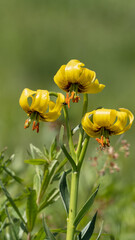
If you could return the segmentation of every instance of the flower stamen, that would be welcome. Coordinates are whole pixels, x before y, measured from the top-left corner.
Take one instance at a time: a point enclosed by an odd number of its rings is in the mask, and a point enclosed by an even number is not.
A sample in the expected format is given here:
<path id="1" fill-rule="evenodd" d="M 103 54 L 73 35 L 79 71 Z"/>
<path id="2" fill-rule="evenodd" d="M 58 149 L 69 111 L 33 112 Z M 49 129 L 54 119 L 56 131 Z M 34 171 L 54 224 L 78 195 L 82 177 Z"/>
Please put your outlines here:
<path id="1" fill-rule="evenodd" d="M 34 132 L 35 128 L 37 133 L 39 132 L 39 121 L 37 124 L 35 120 L 34 119 L 32 129 Z"/>
<path id="2" fill-rule="evenodd" d="M 27 118 L 29 119 L 26 119 L 24 126 L 25 129 L 29 127 L 31 123 L 31 118 Z"/>
<path id="3" fill-rule="evenodd" d="M 70 107 L 70 101 L 71 99 L 73 103 L 76 102 L 74 103 L 78 103 L 78 102 L 80 99 L 80 97 L 76 95 L 76 93 L 77 92 L 73 91 L 71 92 L 71 96 L 69 96 L 69 93 L 66 93 L 66 97 L 65 102 L 68 106 L 69 109 Z"/>
<path id="4" fill-rule="evenodd" d="M 101 138 L 100 140 L 100 138 L 96 138 L 96 141 L 100 144 L 101 144 L 102 147 L 107 147 L 105 146 L 109 147 L 110 145 L 110 143 L 109 138 L 107 138 L 102 135 Z"/>

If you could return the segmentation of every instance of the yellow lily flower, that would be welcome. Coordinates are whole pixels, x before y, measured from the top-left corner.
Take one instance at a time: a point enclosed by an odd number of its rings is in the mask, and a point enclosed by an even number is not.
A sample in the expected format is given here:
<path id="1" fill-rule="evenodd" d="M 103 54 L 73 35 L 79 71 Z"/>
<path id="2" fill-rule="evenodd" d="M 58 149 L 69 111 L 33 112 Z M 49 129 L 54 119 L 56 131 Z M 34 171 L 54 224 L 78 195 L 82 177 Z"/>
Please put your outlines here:
<path id="1" fill-rule="evenodd" d="M 38 133 L 39 129 L 39 121 L 52 122 L 56 120 L 57 120 L 61 113 L 62 106 L 65 99 L 64 95 L 60 93 L 57 94 L 57 98 L 56 103 L 52 101 L 50 101 L 50 96 L 48 91 L 46 90 L 40 90 L 34 91 L 27 88 L 25 88 L 22 93 L 20 97 L 19 103 L 23 110 L 27 113 L 29 117 L 25 122 L 24 128 L 28 128 L 32 120 L 34 120 L 32 129 L 35 130 L 35 128 Z M 29 101 L 27 101 L 31 99 L 31 103 L 29 105 Z"/>
<path id="2" fill-rule="evenodd" d="M 113 109 L 106 109 L 102 108 L 86 113 L 84 116 L 82 120 L 82 126 L 86 133 L 91 137 L 96 138 L 97 141 L 103 146 L 108 145 L 109 147 L 109 135 L 117 135 L 122 134 L 130 128 L 133 122 L 134 118 L 133 114 L 128 110 L 123 108 L 118 109 L 121 111 L 117 111 Z M 101 137 L 101 139 L 100 139 L 96 137 Z"/>
<path id="3" fill-rule="evenodd" d="M 83 67 L 85 65 L 84 64 L 77 60 L 71 60 L 66 64 L 68 65 L 62 65 L 54 77 L 54 80 L 56 84 L 57 84 L 59 88 L 67 92 L 66 102 L 68 105 L 69 108 L 70 106 L 70 100 L 72 99 L 73 102 L 78 102 L 79 99 L 80 101 L 80 97 L 76 94 L 79 93 L 96 93 L 100 92 L 104 89 L 105 85 L 99 83 L 98 79 L 96 79 L 96 73 L 93 71 Z M 71 94 L 70 98 L 69 96 L 69 91 Z"/>

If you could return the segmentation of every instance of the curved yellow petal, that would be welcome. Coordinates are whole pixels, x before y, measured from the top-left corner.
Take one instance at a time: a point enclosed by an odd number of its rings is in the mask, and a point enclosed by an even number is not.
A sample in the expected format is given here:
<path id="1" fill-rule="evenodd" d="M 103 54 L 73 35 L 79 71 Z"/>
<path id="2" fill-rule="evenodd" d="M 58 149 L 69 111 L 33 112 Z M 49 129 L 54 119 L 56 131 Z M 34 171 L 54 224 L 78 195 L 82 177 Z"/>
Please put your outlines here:
<path id="1" fill-rule="evenodd" d="M 57 84 L 59 88 L 65 91 L 68 91 L 70 86 L 69 87 L 69 83 L 65 76 L 65 69 L 66 65 L 62 65 L 58 71 L 57 72 L 55 76 L 54 77 L 54 82 Z"/>
<path id="2" fill-rule="evenodd" d="M 93 71 L 86 68 L 81 69 L 83 70 L 81 75 L 80 76 L 78 80 L 78 92 L 86 92 L 87 90 L 95 80 L 96 76 L 96 73 Z"/>
<path id="3" fill-rule="evenodd" d="M 82 120 L 82 126 L 85 131 L 89 136 L 94 137 L 100 136 L 102 128 L 109 130 L 109 135 L 118 135 L 123 133 L 128 130 L 131 126 L 133 122 L 134 118 L 133 114 L 128 110 L 123 108 L 118 109 L 121 111 L 117 111 L 113 109 L 106 109 L 102 108 L 102 109 L 95 110 L 91 112 L 85 114 L 85 115 Z M 91 122 L 90 115 L 94 116 L 93 117 L 93 119 Z"/>
<path id="4" fill-rule="evenodd" d="M 49 112 L 44 114 L 43 116 L 42 114 L 43 120 L 41 117 L 42 121 L 52 122 L 58 119 L 58 118 L 61 114 L 61 110 L 63 106 L 63 104 L 65 101 L 65 96 L 63 94 L 59 93 L 58 92 L 58 96 L 56 102 L 57 103 L 55 103 L 51 101 L 49 103 Z"/>
<path id="5" fill-rule="evenodd" d="M 121 111 L 119 113 L 117 110 L 117 120 L 116 122 L 110 129 L 112 135 L 117 135 L 122 134 L 129 129 L 130 129 L 131 126 L 133 122 L 134 118 L 133 114 L 128 110 L 123 108 L 118 109 Z M 129 120 L 129 124 L 128 122 Z"/>
<path id="6" fill-rule="evenodd" d="M 101 84 L 100 85 L 98 80 L 97 78 L 94 82 L 89 85 L 85 86 L 85 88 L 82 92 L 94 94 L 102 91 L 105 87 L 105 85 Z"/>
<path id="7" fill-rule="evenodd" d="M 63 90 L 68 92 L 69 91 L 72 84 L 76 84 L 78 87 L 78 92 L 89 93 L 97 93 L 101 91 L 102 91 L 105 86 L 106 85 L 100 84 L 96 78 L 96 73 L 93 71 L 86 68 L 83 68 L 84 64 L 78 60 L 71 60 L 66 64 L 68 65 L 62 65 L 54 77 L 54 80 L 57 85 Z"/>
<path id="8" fill-rule="evenodd" d="M 94 115 L 95 113 L 95 109 L 94 111 L 86 113 L 82 119 L 81 123 L 84 130 L 87 134 L 88 135 L 91 137 L 96 137 L 100 136 L 100 128 L 99 128 L 94 124 L 92 122 L 90 118 L 90 116 Z"/>
<path id="9" fill-rule="evenodd" d="M 33 96 L 31 96 L 37 92 L 35 91 L 33 91 L 27 88 L 25 88 L 22 92 L 21 97 L 20 95 L 19 103 L 23 110 L 27 113 L 29 113 L 31 110 L 31 108 L 28 103 L 28 98 L 31 97 L 33 102 Z"/>
<path id="10" fill-rule="evenodd" d="M 67 64 L 65 68 L 65 76 L 67 81 L 73 84 L 76 83 L 80 82 L 79 81 L 79 79 L 83 71 L 82 65 L 83 66 L 85 65 L 78 60 L 70 60 Z"/>
<path id="11" fill-rule="evenodd" d="M 31 111 L 33 112 L 35 111 L 40 113 L 41 114 L 45 113 L 47 109 L 49 100 L 49 92 L 46 90 L 37 90 L 32 102 L 31 106 L 30 107 Z"/>
<path id="12" fill-rule="evenodd" d="M 110 125 L 111 127 L 114 122 L 115 122 L 116 118 L 117 112 L 116 110 L 106 109 L 103 108 L 101 109 L 96 110 L 93 116 L 93 121 L 95 125 L 96 123 L 98 127 L 105 127 L 106 129 L 110 129 Z"/>

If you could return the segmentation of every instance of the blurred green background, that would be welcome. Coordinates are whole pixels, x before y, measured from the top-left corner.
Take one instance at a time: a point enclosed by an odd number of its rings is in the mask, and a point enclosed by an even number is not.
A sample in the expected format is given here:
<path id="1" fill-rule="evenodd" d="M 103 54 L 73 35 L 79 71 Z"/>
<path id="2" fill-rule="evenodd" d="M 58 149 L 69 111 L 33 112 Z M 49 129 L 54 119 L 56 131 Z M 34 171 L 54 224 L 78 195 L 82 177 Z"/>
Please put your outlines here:
<path id="1" fill-rule="evenodd" d="M 61 65 L 66 63 L 71 59 L 77 59 L 86 64 L 86 67 L 96 71 L 99 82 L 107 85 L 101 94 L 89 95 L 89 110 L 92 110 L 100 106 L 117 109 L 121 107 L 127 108 L 134 113 L 135 77 L 135 0 L 90 0 L 42 0 L 38 1 L 34 0 L 29 1 L 5 0 L 1 0 L 0 5 L 0 85 L 1 89 L 0 98 L 0 148 L 8 147 L 8 154 L 16 152 L 16 165 L 23 168 L 24 165 L 23 160 L 27 155 L 27 151 L 30 142 L 38 147 L 42 147 L 47 142 L 48 146 L 56 132 L 55 128 L 51 129 L 49 123 L 40 123 L 40 133 L 32 132 L 31 127 L 25 131 L 23 127 L 26 115 L 20 107 L 18 102 L 22 90 L 26 87 L 33 90 L 40 89 L 44 89 L 60 91 L 53 81 L 53 77 Z M 114 182 L 115 187 L 111 190 L 111 194 L 118 196 L 118 203 L 110 206 L 114 210 L 106 215 L 107 221 L 113 222 L 111 231 L 115 231 L 118 222 L 115 217 L 123 211 L 123 205 L 119 205 L 120 195 L 124 200 L 127 208 L 124 220 L 120 219 L 123 223 L 122 234 L 129 234 L 128 237 L 124 235 L 118 239 L 134 239 L 135 231 L 131 225 L 135 225 L 135 194 L 133 190 L 135 181 L 134 172 L 135 165 L 134 142 L 135 125 L 125 134 L 128 141 L 131 145 L 131 153 L 127 161 L 121 158 L 122 169 L 121 173 L 109 178 L 108 184 Z M 70 118 L 73 126 L 78 123 L 78 117 L 80 120 L 80 111 L 79 105 L 73 104 L 70 110 Z M 112 137 L 112 142 L 118 140 L 118 137 Z M 93 143 L 94 147 L 97 148 L 97 143 Z M 133 218 L 132 224 L 128 222 Z M 127 204 L 127 195 L 129 197 Z M 122 197 L 121 192 L 123 193 L 124 197 Z M 129 221 L 125 218 L 128 217 Z"/>

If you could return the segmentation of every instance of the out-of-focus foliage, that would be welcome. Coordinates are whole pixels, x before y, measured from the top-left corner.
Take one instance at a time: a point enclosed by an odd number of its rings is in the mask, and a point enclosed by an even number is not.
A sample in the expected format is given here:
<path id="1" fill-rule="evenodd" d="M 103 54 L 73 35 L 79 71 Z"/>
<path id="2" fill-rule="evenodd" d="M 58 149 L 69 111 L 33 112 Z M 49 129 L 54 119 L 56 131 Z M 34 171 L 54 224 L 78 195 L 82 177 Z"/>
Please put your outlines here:
<path id="1" fill-rule="evenodd" d="M 2 0 L 0 4 L 0 84 L 1 88 L 0 99 L 0 148 L 2 149 L 7 145 L 9 153 L 16 152 L 15 159 L 12 168 L 19 172 L 19 176 L 25 177 L 26 182 L 32 175 L 32 168 L 26 166 L 23 161 L 27 154 L 30 142 L 41 148 L 45 144 L 49 145 L 58 130 L 59 120 L 56 125 L 46 123 L 42 123 L 38 134 L 30 129 L 24 130 L 23 127 L 25 119 L 25 115 L 18 103 L 21 92 L 26 87 L 34 90 L 38 89 L 59 90 L 53 81 L 53 77 L 61 65 L 66 63 L 71 59 L 78 59 L 86 64 L 87 67 L 95 71 L 100 82 L 107 85 L 103 92 L 98 94 L 89 96 L 89 109 L 90 111 L 100 106 L 107 108 L 115 108 L 124 107 L 130 110 L 134 113 L 135 67 L 135 30 L 134 26 L 135 20 L 135 0 L 128 1 L 124 0 L 99 0 L 95 1 L 83 0 L 59 0 L 55 1 L 51 0 L 32 1 Z M 134 231 L 135 213 L 134 170 L 135 166 L 134 159 L 135 155 L 133 146 L 135 129 L 134 124 L 130 131 L 126 133 L 126 137 L 131 145 L 129 158 L 125 158 L 121 155 L 119 159 L 119 163 L 121 171 L 112 175 L 106 175 L 101 177 L 102 181 L 99 193 L 99 201 L 103 209 L 102 215 L 104 219 L 104 230 L 118 236 L 116 239 L 125 240 L 129 239 L 134 240 L 135 230 Z M 82 173 L 81 197 L 80 202 L 83 202 L 85 194 L 90 191 L 95 177 L 94 172 L 87 160 Z M 73 127 L 78 123 L 79 110 L 79 105 L 71 104 L 70 115 Z M 59 227 L 64 215 L 59 204 L 56 208 L 50 211 L 48 214 L 53 213 Z M 88 159 L 91 155 L 92 149 L 96 149 L 97 145 L 94 140 L 90 140 L 90 145 L 88 153 Z M 115 144 L 119 137 L 112 137 L 110 142 Z M 10 190 L 15 192 L 19 189 L 13 188 Z M 49 223 L 54 224 L 54 222 L 51 218 Z"/>

